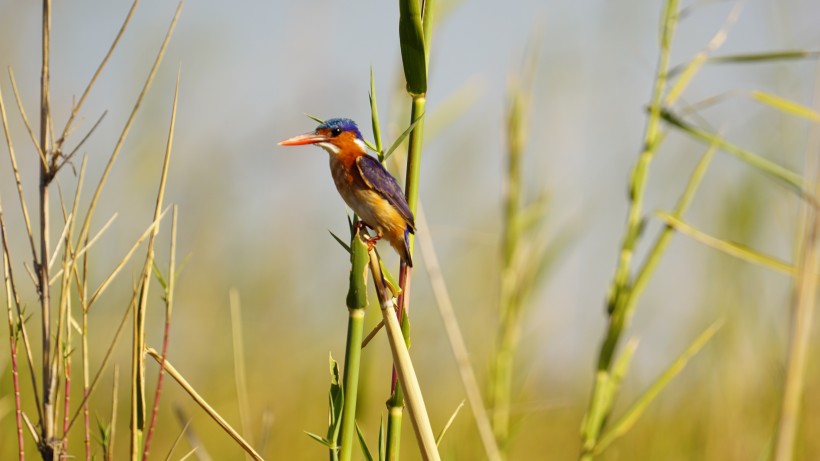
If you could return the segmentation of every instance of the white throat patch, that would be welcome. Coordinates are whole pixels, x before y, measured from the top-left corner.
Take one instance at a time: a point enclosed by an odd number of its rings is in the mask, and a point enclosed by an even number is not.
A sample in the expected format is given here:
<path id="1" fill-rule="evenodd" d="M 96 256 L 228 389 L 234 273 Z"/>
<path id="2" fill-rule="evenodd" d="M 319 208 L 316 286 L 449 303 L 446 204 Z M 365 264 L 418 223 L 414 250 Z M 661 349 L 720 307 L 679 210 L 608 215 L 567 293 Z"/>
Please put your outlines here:
<path id="1" fill-rule="evenodd" d="M 337 155 L 340 153 L 340 149 L 336 146 L 333 144 L 329 142 L 320 142 L 316 144 L 321 147 L 329 153 L 333 155 Z"/>
<path id="2" fill-rule="evenodd" d="M 366 153 L 367 151 L 367 149 L 365 143 L 360 139 L 356 138 L 354 141 L 361 149 L 362 151 Z"/>

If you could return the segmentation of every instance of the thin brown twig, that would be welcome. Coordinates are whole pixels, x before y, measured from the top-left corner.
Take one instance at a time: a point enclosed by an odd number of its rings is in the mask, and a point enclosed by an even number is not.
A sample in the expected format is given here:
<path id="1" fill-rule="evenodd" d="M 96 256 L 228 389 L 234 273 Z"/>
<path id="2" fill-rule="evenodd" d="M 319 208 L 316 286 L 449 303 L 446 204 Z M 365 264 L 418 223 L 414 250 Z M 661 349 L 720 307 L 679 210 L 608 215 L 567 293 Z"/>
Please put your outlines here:
<path id="1" fill-rule="evenodd" d="M 63 441 L 63 449 L 61 452 L 61 459 L 64 460 L 67 458 L 68 442 L 68 435 L 70 407 L 71 377 L 71 365 L 70 354 L 67 350 L 64 352 L 65 356 L 64 375 L 64 388 L 63 429 L 62 439 Z M 70 326 L 67 321 L 66 328 L 70 330 Z M 70 339 L 66 342 L 70 343 Z"/>
<path id="2" fill-rule="evenodd" d="M 32 253 L 33 261 L 37 261 L 37 253 L 31 223 L 25 202 L 22 188 L 22 184 L 10 134 L 1 91 L 0 94 L 0 118 L 2 118 L 2 122 L 18 193 L 19 202 L 21 206 L 27 233 Z M 14 285 L 12 280 L 12 286 L 18 318 L 20 319 L 20 328 L 21 332 L 32 384 L 33 393 L 39 418 L 42 422 L 42 415 L 38 388 L 36 381 L 34 370 L 33 354 L 20 307 L 19 300 L 16 293 L 16 285 Z M 8 246 L 4 239 L 3 245 L 4 247 L 4 252 L 8 252 Z M 0 207 L 0 220 L 2 220 L 2 210 Z M 12 277 L 11 272 L 8 277 Z"/>
<path id="3" fill-rule="evenodd" d="M 190 424 L 190 419 L 184 424 L 182 429 L 177 436 L 169 449 L 168 453 L 166 456 L 165 461 L 170 461 L 172 453 L 178 445 L 184 435 Z"/>
<path id="4" fill-rule="evenodd" d="M 152 348 L 148 347 L 146 352 L 166 369 L 168 373 L 194 400 L 214 421 L 250 455 L 256 460 L 261 460 L 263 459 L 246 440 L 205 401 L 173 366 L 170 362 L 164 361 L 157 351 Z"/>
<path id="5" fill-rule="evenodd" d="M 104 118 L 108 112 L 106 109 L 88 132 L 81 140 L 75 148 L 67 155 L 63 156 L 62 162 L 57 166 L 57 170 L 61 169 L 65 165 L 70 162 L 73 157 L 79 150 L 82 146 L 90 137 L 93 134 Z"/>
<path id="6" fill-rule="evenodd" d="M 87 252 L 83 257 L 83 271 L 81 279 L 77 269 L 77 265 L 73 266 L 75 270 L 75 276 L 78 286 L 77 290 L 82 308 L 82 355 L 83 377 L 83 402 L 82 406 L 84 426 L 84 440 L 86 461 L 91 461 L 90 430 L 90 424 L 88 400 L 89 390 L 88 323 L 89 305 L 87 301 L 88 259 Z M 112 397 L 116 403 L 116 397 L 118 372 L 118 368 L 115 367 L 114 376 L 114 388 Z M 88 157 L 84 155 L 80 173 L 81 179 L 84 175 Z M 83 244 L 87 247 L 87 241 Z"/>
<path id="7" fill-rule="evenodd" d="M 170 257 L 168 277 L 165 299 L 166 309 L 165 328 L 162 347 L 162 360 L 158 374 L 157 383 L 154 398 L 153 406 L 145 442 L 143 454 L 143 461 L 147 461 L 151 441 L 155 427 L 159 408 L 159 404 L 164 374 L 164 363 L 167 359 L 168 348 L 170 335 L 171 316 L 173 304 L 173 296 L 175 283 L 177 227 L 178 210 L 176 205 L 173 210 L 172 221 Z"/>
<path id="8" fill-rule="evenodd" d="M 17 356 L 17 335 L 15 331 L 15 325 L 14 316 L 12 310 L 12 301 L 9 275 L 10 267 L 8 255 L 5 250 L 0 250 L 3 254 L 4 274 L 4 282 L 6 297 L 9 333 L 13 388 L 15 405 L 15 416 L 17 432 L 18 446 L 18 461 L 24 461 L 25 457 L 23 430 L 22 409 L 19 380 Z"/>
<path id="9" fill-rule="evenodd" d="M 110 46 L 108 51 L 92 77 L 82 95 L 75 105 L 59 139 L 56 142 L 57 149 L 60 150 L 67 137 L 69 131 L 79 111 L 100 74 L 107 63 L 128 25 L 140 0 L 135 0 L 130 9 L 117 35 Z"/>
<path id="10" fill-rule="evenodd" d="M 12 297 L 16 312 L 19 322 L 19 326 L 24 346 L 26 352 L 32 386 L 32 390 L 40 421 L 43 421 L 42 407 L 35 375 L 34 370 L 34 361 L 32 355 L 32 349 L 25 324 L 25 317 L 21 305 L 19 295 L 17 291 L 17 285 L 14 280 L 13 272 L 10 261 L 10 256 L 4 217 L 1 204 L 0 207 L 0 240 L 2 240 L 2 246 L 5 257 L 9 259 L 6 276 L 8 280 L 8 286 L 11 292 L 6 295 Z"/>
<path id="11" fill-rule="evenodd" d="M 7 146 L 17 188 L 18 196 L 21 207 L 27 234 L 32 252 L 32 260 L 37 261 L 37 254 L 31 222 L 24 197 L 21 178 L 15 155 L 10 133 L 2 95 L 2 91 L 0 91 L 0 114 L 6 139 Z"/>
<path id="12" fill-rule="evenodd" d="M 10 65 L 7 69 L 15 98 L 16 103 L 22 119 L 32 142 L 39 155 L 42 166 L 47 166 L 48 164 L 45 154 L 39 143 L 32 127 L 29 121 L 18 90 L 12 67 Z"/>
<path id="13" fill-rule="evenodd" d="M 106 367 L 113 353 L 113 351 L 119 339 L 136 299 L 137 294 L 136 290 L 133 290 L 131 299 L 115 332 L 114 336 L 92 381 L 85 396 L 80 404 L 80 407 L 84 407 L 94 390 L 95 390 L 100 378 Z M 69 430 L 74 423 L 81 412 L 81 408 L 78 408 L 73 415 L 69 424 Z"/>
<path id="14" fill-rule="evenodd" d="M 89 232 L 90 226 L 94 211 L 108 177 L 129 132 L 134 120 L 151 85 L 161 62 L 163 58 L 169 42 L 179 18 L 184 0 L 181 0 L 178 4 L 177 9 L 161 46 L 155 58 L 153 65 L 124 127 L 103 172 L 90 202 L 79 236 L 79 241 L 85 240 Z"/>

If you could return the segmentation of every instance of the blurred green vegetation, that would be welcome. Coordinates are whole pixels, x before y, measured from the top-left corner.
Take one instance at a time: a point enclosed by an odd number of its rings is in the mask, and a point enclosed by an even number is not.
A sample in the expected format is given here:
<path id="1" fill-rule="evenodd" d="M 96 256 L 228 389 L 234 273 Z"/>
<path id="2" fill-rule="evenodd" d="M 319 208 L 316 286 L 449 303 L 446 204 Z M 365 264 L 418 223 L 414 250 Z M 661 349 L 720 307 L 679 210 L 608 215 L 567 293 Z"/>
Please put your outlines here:
<path id="1" fill-rule="evenodd" d="M 326 233 L 347 234 L 345 212 L 328 176 L 324 152 L 295 154 L 274 149 L 273 141 L 314 126 L 302 113 L 351 116 L 367 127 L 368 65 L 395 73 L 378 87 L 385 139 L 395 139 L 410 118 L 388 98 L 401 91 L 395 11 L 367 4 L 387 19 L 369 32 L 358 8 L 322 5 L 224 6 L 190 1 L 151 94 L 114 169 L 91 233 L 117 212 L 118 219 L 91 253 L 90 279 L 100 281 L 150 223 L 178 62 L 183 66 L 177 136 L 166 201 L 180 205 L 177 293 L 168 359 L 233 427 L 240 427 L 228 290 L 240 292 L 250 425 L 245 436 L 268 459 L 318 459 L 327 453 L 303 432 L 322 432 L 327 425 L 327 356 L 342 357 L 346 322 L 347 255 Z M 580 221 L 584 226 L 567 257 L 534 292 L 522 329 L 512 386 L 509 460 L 576 459 L 605 318 L 603 303 L 625 215 L 627 174 L 637 154 L 656 50 L 658 6 L 654 1 L 616 8 L 606 2 L 596 2 L 592 16 L 566 1 L 547 7 L 536 1 L 504 7 L 485 1 L 461 4 L 443 23 L 430 64 L 426 150 L 420 193 L 459 321 L 481 384 L 486 386 L 495 339 L 501 253 L 504 78 L 518 64 L 535 12 L 546 17 L 546 31 L 531 94 L 532 123 L 522 175 L 528 201 L 549 188 L 551 222 Z M 781 399 L 791 299 L 791 278 L 720 254 L 684 236 L 675 235 L 627 332 L 641 341 L 612 416 L 617 419 L 699 332 L 722 316 L 724 327 L 645 412 L 637 424 L 598 459 L 727 460 L 766 459 L 772 448 Z M 719 94 L 726 97 L 692 116 L 726 139 L 794 171 L 803 172 L 803 154 L 816 152 L 816 125 L 726 91 L 764 90 L 813 108 L 814 59 L 706 66 L 686 93 L 685 107 Z M 694 199 L 686 221 L 711 234 L 793 262 L 799 200 L 792 192 L 732 157 L 718 153 Z M 145 5 L 101 81 L 99 95 L 90 100 L 79 131 L 87 129 L 104 109 L 111 111 L 87 147 L 90 181 L 96 181 L 149 66 L 173 5 Z M 56 5 L 52 105 L 60 125 L 129 7 L 119 1 Z M 414 276 L 412 353 L 434 429 L 440 429 L 465 396 L 423 269 Z M 724 54 L 817 47 L 817 2 L 796 1 L 781 5 L 750 4 L 731 33 Z M 29 116 L 37 111 L 37 8 L 8 1 L 0 6 L 0 64 L 13 66 Z M 244 453 L 166 376 L 152 458 L 162 459 L 183 427 L 174 410 L 181 409 L 212 459 L 242 459 Z M 647 186 L 646 211 L 671 209 L 704 145 L 677 131 L 668 131 Z M 358 421 L 372 449 L 389 392 L 390 351 L 380 335 L 363 352 Z M 4 143 L 0 160 L 0 194 L 12 245 L 12 257 L 34 337 L 38 338 L 37 297 L 21 264 L 31 264 Z M 125 308 L 141 263 L 133 260 L 90 315 L 91 369 L 95 372 Z M 673 64 L 685 63 L 719 27 L 732 5 L 683 3 L 686 14 L 673 49 Z M 796 459 L 820 459 L 820 440 L 812 435 L 820 423 L 820 367 L 809 360 Z M 14 459 L 17 451 L 7 332 L 3 327 L 0 357 L 0 459 Z M 35 201 L 37 160 L 13 102 L 8 78 L 3 72 L 0 82 L 30 207 Z M 443 459 L 466 460 L 484 457 L 469 407 L 463 408 L 440 446 Z M 124 459 L 128 449 L 128 335 L 112 357 L 120 367 L 115 459 Z M 90 401 L 92 429 L 110 415 L 113 368 L 108 368 Z M 164 317 L 159 289 L 152 290 L 146 328 L 148 345 L 160 347 Z M 475 93 L 457 117 L 439 116 L 471 75 L 479 75 Z M 410 424 L 403 425 L 402 458 L 419 459 Z M 477 46 L 489 24 L 497 24 L 498 45 Z M 158 237 L 158 267 L 167 267 L 168 232 Z M 73 406 L 81 400 L 79 360 L 74 360 Z M 72 191 L 77 177 L 66 169 L 58 179 L 63 192 Z M 81 454 L 82 434 L 78 425 L 69 438 L 69 451 Z M 158 367 L 148 361 L 148 390 L 153 389 Z M 24 411 L 35 419 L 34 401 L 24 393 Z M 171 457 L 176 460 L 191 448 L 184 439 Z M 30 385 L 29 371 L 20 359 L 23 389 Z M 378 309 L 369 309 L 367 328 L 379 322 Z M 820 355 L 820 341 L 812 340 L 809 357 Z M 656 232 L 661 224 L 651 218 L 644 232 Z M 34 443 L 27 437 L 27 456 L 36 460 Z M 304 22 L 308 10 L 328 8 Z M 345 47 L 330 42 L 335 32 Z"/>

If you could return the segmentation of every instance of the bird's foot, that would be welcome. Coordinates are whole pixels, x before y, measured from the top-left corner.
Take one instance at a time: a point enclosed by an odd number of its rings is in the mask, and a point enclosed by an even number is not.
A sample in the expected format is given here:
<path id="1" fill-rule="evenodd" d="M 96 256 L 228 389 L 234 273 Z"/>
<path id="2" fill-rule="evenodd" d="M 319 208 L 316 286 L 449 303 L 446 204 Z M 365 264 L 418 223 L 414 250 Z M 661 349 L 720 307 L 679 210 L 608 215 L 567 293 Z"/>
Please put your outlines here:
<path id="1" fill-rule="evenodd" d="M 367 230 L 368 229 L 373 229 L 365 223 L 360 220 L 355 223 L 356 230 L 360 237 L 368 246 L 368 250 L 372 250 L 375 246 L 377 241 L 381 239 L 383 235 L 379 234 L 375 236 L 371 236 Z"/>

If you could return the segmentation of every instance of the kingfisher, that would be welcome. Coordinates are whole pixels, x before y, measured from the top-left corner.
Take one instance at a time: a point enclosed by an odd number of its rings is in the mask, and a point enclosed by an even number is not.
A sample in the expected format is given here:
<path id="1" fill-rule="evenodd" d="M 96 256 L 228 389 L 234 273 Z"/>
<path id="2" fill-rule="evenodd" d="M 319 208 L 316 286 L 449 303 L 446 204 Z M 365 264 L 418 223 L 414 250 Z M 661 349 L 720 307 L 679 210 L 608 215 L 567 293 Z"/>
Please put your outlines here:
<path id="1" fill-rule="evenodd" d="M 414 217 L 396 180 L 377 159 L 367 154 L 365 143 L 355 122 L 346 118 L 332 118 L 321 124 L 313 131 L 278 142 L 282 146 L 293 146 L 313 144 L 323 148 L 329 155 L 331 173 L 338 191 L 345 202 L 359 217 L 361 223 L 375 231 L 377 235 L 370 240 L 374 242 L 384 237 L 397 252 L 402 260 L 408 267 L 413 267 L 408 238 L 410 233 L 415 233 Z"/>

